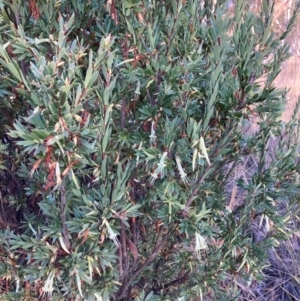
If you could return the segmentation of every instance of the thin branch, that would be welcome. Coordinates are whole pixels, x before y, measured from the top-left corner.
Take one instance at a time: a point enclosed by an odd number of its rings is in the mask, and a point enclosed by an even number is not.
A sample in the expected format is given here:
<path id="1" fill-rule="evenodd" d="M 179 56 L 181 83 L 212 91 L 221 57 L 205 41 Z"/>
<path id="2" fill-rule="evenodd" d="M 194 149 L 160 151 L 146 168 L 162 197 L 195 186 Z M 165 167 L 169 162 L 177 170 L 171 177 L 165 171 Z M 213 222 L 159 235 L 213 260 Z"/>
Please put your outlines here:
<path id="1" fill-rule="evenodd" d="M 159 292 L 161 290 L 166 290 L 172 286 L 177 286 L 185 282 L 189 279 L 190 273 L 188 270 L 183 276 L 176 279 L 168 283 L 159 285 L 159 286 L 153 289 L 154 292 Z"/>
<path id="2" fill-rule="evenodd" d="M 161 235 L 163 226 L 161 228 L 158 234 L 155 245 L 151 254 L 145 261 L 131 276 L 121 287 L 116 300 L 120 300 L 125 296 L 126 292 L 129 288 L 132 283 L 154 259 L 156 256 L 160 251 L 169 237 L 171 233 L 171 231 L 168 232 L 161 240 L 159 239 Z"/>
<path id="3" fill-rule="evenodd" d="M 6 172 L 10 175 L 12 179 L 15 183 L 19 189 L 23 189 L 22 185 L 21 185 L 17 179 L 12 171 L 8 168 L 6 168 L 5 171 Z"/>
<path id="4" fill-rule="evenodd" d="M 121 228 L 120 241 L 121 245 L 119 249 L 119 255 L 120 273 L 121 271 L 120 275 L 121 277 L 124 276 L 123 273 L 124 271 L 123 266 L 127 265 L 126 264 L 127 255 L 126 248 L 126 239 L 125 226 L 122 220 L 120 218 Z M 126 276 L 125 277 L 126 279 Z"/>
<path id="5" fill-rule="evenodd" d="M 17 228 L 18 225 L 14 223 L 10 222 L 5 219 L 5 214 L 4 201 L 2 197 L 1 190 L 0 192 L 0 197 L 1 209 L 2 213 L 0 215 L 0 228 L 5 229 L 8 227 L 13 228 L 11 229 L 16 228 Z"/>
<path id="6" fill-rule="evenodd" d="M 155 95 L 158 95 L 159 94 L 159 90 L 161 83 L 163 80 L 163 79 L 162 75 L 160 71 L 159 71 L 157 72 L 156 73 L 156 84 L 155 91 Z M 157 102 L 157 97 L 156 100 L 154 104 L 153 104 L 154 106 Z"/>
<path id="7" fill-rule="evenodd" d="M 126 239 L 125 226 L 122 220 L 120 218 L 121 228 L 121 235 L 120 239 L 122 252 L 123 256 L 123 258 L 126 258 L 127 254 L 126 247 Z"/>
<path id="8" fill-rule="evenodd" d="M 207 165 L 202 175 L 196 182 L 194 185 L 194 187 L 195 187 L 186 203 L 184 208 L 181 213 L 184 218 L 188 217 L 189 208 L 192 203 L 194 199 L 194 197 L 198 192 L 200 189 L 201 185 L 205 178 L 208 171 L 209 171 L 210 167 L 210 165 Z"/>
<path id="9" fill-rule="evenodd" d="M 154 106 L 155 104 L 155 100 L 153 100 L 153 97 L 152 97 L 148 88 L 146 88 L 148 96 L 148 97 L 150 101 L 151 106 Z"/>
<path id="10" fill-rule="evenodd" d="M 122 98 L 121 107 L 121 126 L 123 130 L 124 130 L 126 122 L 127 114 L 128 112 L 127 111 L 125 98 Z"/>
<path id="11" fill-rule="evenodd" d="M 123 275 L 123 268 L 122 253 L 122 249 L 123 248 L 119 247 L 118 252 L 119 257 L 118 255 L 119 267 L 119 274 L 121 278 Z"/>

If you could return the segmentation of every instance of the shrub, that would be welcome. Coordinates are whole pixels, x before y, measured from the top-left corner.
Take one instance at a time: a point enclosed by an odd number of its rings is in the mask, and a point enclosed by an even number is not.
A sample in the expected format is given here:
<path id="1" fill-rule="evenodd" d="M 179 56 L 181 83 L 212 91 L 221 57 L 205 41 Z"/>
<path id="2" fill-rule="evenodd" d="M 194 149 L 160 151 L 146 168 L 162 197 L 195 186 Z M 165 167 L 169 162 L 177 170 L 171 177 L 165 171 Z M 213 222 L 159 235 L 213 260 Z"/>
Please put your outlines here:
<path id="1" fill-rule="evenodd" d="M 278 204 L 283 201 L 288 208 L 296 208 L 299 196 L 297 150 L 299 127 L 295 113 L 292 122 L 284 124 L 280 119 L 286 100 L 286 91 L 274 88 L 274 80 L 280 71 L 281 64 L 289 55 L 288 47 L 283 42 L 298 12 L 298 6 L 283 36 L 277 37 L 271 31 L 273 4 L 263 1 L 260 14 L 251 13 L 247 4 L 239 0 L 231 16 L 224 1 L 211 2 L 194 0 L 150 1 L 133 0 L 125 1 L 29 1 L 25 3 L 17 1 L 1 1 L 2 30 L 0 51 L 2 108 L 0 117 L 4 126 L 1 130 L 2 147 L 1 193 L 3 209 L 11 214 L 2 218 L 0 275 L 3 283 L 2 292 L 7 300 L 191 300 L 206 298 L 232 300 L 238 296 L 238 283 L 249 285 L 259 277 L 266 263 L 267 250 L 289 235 L 287 224 L 295 211 L 288 210 L 284 216 L 278 215 Z M 258 166 L 248 179 L 242 177 L 236 180 L 240 196 L 237 202 L 229 203 L 230 186 L 235 170 L 252 157 Z M 258 123 L 259 131 L 247 136 L 243 129 L 248 123 Z M 256 224 L 265 232 L 259 239 L 251 230 Z"/>

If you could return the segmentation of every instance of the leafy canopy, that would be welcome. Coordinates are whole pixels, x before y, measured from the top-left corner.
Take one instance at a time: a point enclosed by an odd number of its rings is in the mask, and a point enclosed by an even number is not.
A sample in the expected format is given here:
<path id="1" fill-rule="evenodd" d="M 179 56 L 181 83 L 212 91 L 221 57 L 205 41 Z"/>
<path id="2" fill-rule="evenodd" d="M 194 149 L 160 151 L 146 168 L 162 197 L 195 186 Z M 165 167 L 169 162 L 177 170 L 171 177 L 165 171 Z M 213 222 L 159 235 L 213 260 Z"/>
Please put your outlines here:
<path id="1" fill-rule="evenodd" d="M 274 88 L 274 81 L 289 53 L 288 46 L 282 42 L 295 20 L 298 8 L 283 35 L 277 38 L 272 32 L 273 5 L 264 0 L 260 13 L 252 13 L 245 1 L 238 1 L 232 14 L 224 1 L 173 0 L 89 1 L 3 1 L 1 5 L 0 86 L 2 127 L 0 131 L 1 194 L 5 208 L 12 216 L 0 225 L 5 229 L 0 233 L 1 247 L 0 275 L 7 285 L 3 292 L 8 300 L 132 300 L 196 300 L 205 296 L 221 300 L 232 300 L 238 296 L 236 281 L 245 281 L 249 285 L 260 277 L 266 258 L 267 249 L 289 234 L 284 227 L 291 217 L 291 213 L 281 216 L 277 214 L 278 204 L 282 202 L 289 208 L 295 205 L 299 196 L 298 174 L 299 166 L 296 160 L 299 125 L 296 121 L 296 112 L 291 123 L 285 124 L 279 120 L 284 108 L 286 91 Z M 252 159 L 256 167 L 248 177 L 234 178 L 236 171 Z M 258 132 L 246 135 L 244 129 L 250 123 L 258 123 Z M 265 235 L 259 240 L 252 231 L 254 225 L 264 229 Z M 238 188 L 239 200 L 232 202 L 232 189 Z"/>

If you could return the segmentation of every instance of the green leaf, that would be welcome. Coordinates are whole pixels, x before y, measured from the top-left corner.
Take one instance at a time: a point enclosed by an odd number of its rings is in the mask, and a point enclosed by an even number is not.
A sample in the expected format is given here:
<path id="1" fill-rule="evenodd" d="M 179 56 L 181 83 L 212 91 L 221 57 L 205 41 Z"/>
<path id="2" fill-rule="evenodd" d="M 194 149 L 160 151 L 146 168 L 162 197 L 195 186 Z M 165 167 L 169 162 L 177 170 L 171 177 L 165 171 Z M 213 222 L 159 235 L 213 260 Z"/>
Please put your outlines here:
<path id="1" fill-rule="evenodd" d="M 68 32 L 71 28 L 74 22 L 75 16 L 74 12 L 73 12 L 70 18 L 67 23 L 66 28 L 66 29 Z"/>

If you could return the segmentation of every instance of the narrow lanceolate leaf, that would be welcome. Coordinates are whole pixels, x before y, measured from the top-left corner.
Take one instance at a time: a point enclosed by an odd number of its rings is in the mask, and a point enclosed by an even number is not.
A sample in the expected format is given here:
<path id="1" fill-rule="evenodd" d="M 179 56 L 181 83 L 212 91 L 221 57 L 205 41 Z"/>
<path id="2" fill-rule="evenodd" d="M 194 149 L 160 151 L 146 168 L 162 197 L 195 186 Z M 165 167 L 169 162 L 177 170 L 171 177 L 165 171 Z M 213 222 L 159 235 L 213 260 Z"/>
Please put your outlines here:
<path id="1" fill-rule="evenodd" d="M 76 273 L 76 281 L 79 292 L 81 297 L 83 298 L 82 290 L 81 285 L 81 280 L 79 275 L 77 271 Z"/>
<path id="2" fill-rule="evenodd" d="M 94 297 L 95 296 L 97 301 L 103 301 L 103 299 L 101 295 L 97 293 L 94 293 Z"/>
<path id="3" fill-rule="evenodd" d="M 64 241 L 63 237 L 60 235 L 59 236 L 59 241 L 63 250 L 67 253 L 70 254 L 70 253 L 65 244 Z"/>
<path id="4" fill-rule="evenodd" d="M 88 267 L 90 279 L 91 282 L 93 279 L 93 263 L 94 261 L 92 257 L 91 256 L 87 256 L 88 263 Z"/>
<path id="5" fill-rule="evenodd" d="M 89 57 L 89 64 L 86 74 L 85 82 L 84 84 L 85 88 L 87 88 L 92 77 L 93 69 L 92 63 L 93 61 L 93 54 L 92 50 L 90 50 Z"/>
<path id="6" fill-rule="evenodd" d="M 71 170 L 71 178 L 76 188 L 79 190 L 80 188 L 78 181 L 72 169 Z"/>
<path id="7" fill-rule="evenodd" d="M 5 51 L 5 47 L 2 46 L 4 45 L 0 45 L 0 56 L 4 58 L 7 63 L 9 60 L 9 58 L 7 52 Z M 8 46 L 8 43 L 7 43 L 3 46 Z"/>
<path id="8" fill-rule="evenodd" d="M 201 151 L 206 159 L 208 164 L 211 165 L 210 162 L 207 150 L 205 144 L 204 139 L 201 135 L 200 140 L 200 147 Z"/>
<path id="9" fill-rule="evenodd" d="M 193 153 L 192 168 L 194 173 L 194 171 L 196 166 L 196 162 L 198 155 L 198 150 L 196 149 L 195 148 Z"/>
<path id="10" fill-rule="evenodd" d="M 20 279 L 18 276 L 16 279 L 16 288 L 15 292 L 18 293 L 19 291 L 20 283 Z"/>
<path id="11" fill-rule="evenodd" d="M 30 176 L 31 179 L 35 171 L 38 167 L 42 161 L 42 159 L 38 159 L 34 164 L 29 174 Z"/>
<path id="12" fill-rule="evenodd" d="M 128 245 L 129 249 L 133 256 L 135 260 L 137 260 L 139 255 L 138 252 L 138 250 L 136 246 L 130 239 L 126 238 L 126 241 Z"/>
<path id="13" fill-rule="evenodd" d="M 56 163 L 56 177 L 57 185 L 61 184 L 61 181 L 62 183 L 60 168 L 58 160 Z"/>
<path id="14" fill-rule="evenodd" d="M 98 71 L 94 71 L 93 74 L 92 74 L 90 79 L 86 87 L 87 88 L 93 87 L 92 86 L 96 80 L 99 75 L 99 71 L 97 70 Z"/>
<path id="15" fill-rule="evenodd" d="M 22 78 L 20 74 L 20 71 L 16 64 L 15 64 L 12 62 L 6 62 L 8 63 L 4 62 L 1 58 L 0 60 L 0 64 L 6 68 L 18 81 L 19 83 L 22 82 Z"/>
<path id="16" fill-rule="evenodd" d="M 67 23 L 66 28 L 66 30 L 69 30 L 72 26 L 74 22 L 74 20 L 75 16 L 74 11 L 72 15 L 70 18 Z"/>
<path id="17" fill-rule="evenodd" d="M 52 270 L 49 275 L 42 289 L 43 289 L 44 292 L 51 292 L 55 289 L 53 287 L 53 282 L 55 274 L 55 270 Z"/>

